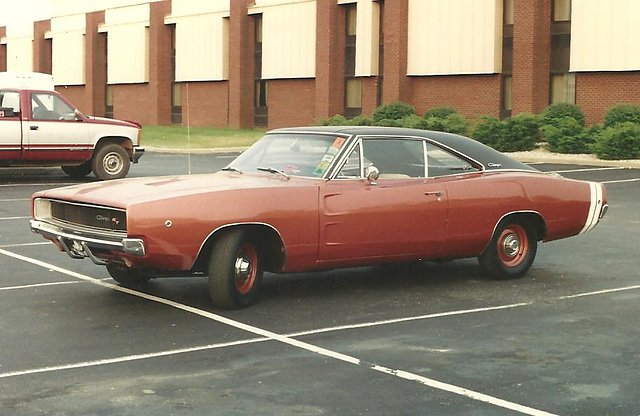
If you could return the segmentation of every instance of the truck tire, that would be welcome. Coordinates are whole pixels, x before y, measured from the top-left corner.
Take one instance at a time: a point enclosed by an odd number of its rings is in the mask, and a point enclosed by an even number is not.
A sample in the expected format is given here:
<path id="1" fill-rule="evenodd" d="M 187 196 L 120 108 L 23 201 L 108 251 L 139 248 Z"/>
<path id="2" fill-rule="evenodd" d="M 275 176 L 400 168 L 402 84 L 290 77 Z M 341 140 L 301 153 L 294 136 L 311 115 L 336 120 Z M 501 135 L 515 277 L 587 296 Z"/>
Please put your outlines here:
<path id="1" fill-rule="evenodd" d="M 61 166 L 62 170 L 68 175 L 74 178 L 82 178 L 88 175 L 92 170 L 92 164 L 90 160 L 89 160 L 79 165 L 73 166 Z"/>
<path id="2" fill-rule="evenodd" d="M 92 169 L 96 177 L 101 180 L 121 179 L 127 175 L 130 167 L 130 160 L 127 151 L 121 146 L 117 144 L 108 144 L 99 148 L 92 159 Z"/>

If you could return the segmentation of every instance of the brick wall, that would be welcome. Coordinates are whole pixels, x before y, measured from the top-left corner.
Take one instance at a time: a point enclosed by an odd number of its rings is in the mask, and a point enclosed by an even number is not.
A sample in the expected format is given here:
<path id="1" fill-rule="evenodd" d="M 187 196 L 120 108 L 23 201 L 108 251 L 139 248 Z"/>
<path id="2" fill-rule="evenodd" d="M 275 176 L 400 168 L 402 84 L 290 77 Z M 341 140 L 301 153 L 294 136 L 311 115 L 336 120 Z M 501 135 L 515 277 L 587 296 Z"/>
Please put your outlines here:
<path id="1" fill-rule="evenodd" d="M 96 115 L 92 113 L 90 103 L 86 99 L 85 86 L 57 86 L 55 89 L 85 115 Z M 96 114 L 99 116 L 102 114 Z"/>
<path id="2" fill-rule="evenodd" d="M 607 109 L 616 104 L 627 103 L 640 104 L 640 71 L 632 71 L 630 72 L 606 72 L 578 73 L 576 76 L 576 104 L 580 106 L 586 115 L 586 124 L 600 123 L 604 120 L 604 116 Z"/>
<path id="3" fill-rule="evenodd" d="M 316 47 L 315 114 L 316 118 L 327 118 L 344 112 L 344 83 L 345 61 L 345 8 L 334 1 L 316 1 Z"/>
<path id="4" fill-rule="evenodd" d="M 417 113 L 421 115 L 427 110 L 434 107 L 453 107 L 468 118 L 473 118 L 479 115 L 489 114 L 498 117 L 500 109 L 500 99 L 501 75 L 467 75 L 445 76 L 410 77 L 411 87 L 411 98 L 409 102 L 415 107 Z"/>
<path id="5" fill-rule="evenodd" d="M 253 126 L 253 94 L 254 60 L 254 19 L 246 14 L 248 5 L 253 3 L 253 0 L 235 0 L 230 2 L 229 43 L 229 128 L 249 128 Z"/>
<path id="6" fill-rule="evenodd" d="M 547 105 L 549 100 L 549 66 L 550 38 L 551 0 L 515 0 L 513 49 L 512 114 L 524 112 L 540 113 Z"/>
<path id="7" fill-rule="evenodd" d="M 268 80 L 268 128 L 270 129 L 282 127 L 312 125 L 315 121 L 315 104 L 316 99 L 315 95 L 316 91 L 314 79 L 289 79 L 285 80 Z"/>
<path id="8" fill-rule="evenodd" d="M 44 37 L 45 33 L 51 30 L 51 23 L 49 19 L 44 21 L 40 21 L 34 22 L 33 60 L 33 68 L 34 72 L 50 74 L 52 73 L 52 41 Z"/>
<path id="9" fill-rule="evenodd" d="M 196 82 L 182 83 L 182 125 L 186 126 L 188 121 L 191 126 L 204 126 L 227 127 L 228 123 L 228 110 L 229 90 L 227 81 L 222 81 L 218 82 Z"/>
<path id="10" fill-rule="evenodd" d="M 7 70 L 7 52 L 6 45 L 0 45 L 0 72 L 3 72 Z M 6 27 L 0 27 L 0 38 L 1 38 L 6 36 Z"/>
<path id="11" fill-rule="evenodd" d="M 411 94 L 409 87 L 411 80 L 406 76 L 407 72 L 408 12 L 408 0 L 388 0 L 384 2 L 383 28 L 384 34 L 384 67 L 382 71 L 384 76 L 382 102 L 386 103 L 394 101 L 408 101 Z"/>

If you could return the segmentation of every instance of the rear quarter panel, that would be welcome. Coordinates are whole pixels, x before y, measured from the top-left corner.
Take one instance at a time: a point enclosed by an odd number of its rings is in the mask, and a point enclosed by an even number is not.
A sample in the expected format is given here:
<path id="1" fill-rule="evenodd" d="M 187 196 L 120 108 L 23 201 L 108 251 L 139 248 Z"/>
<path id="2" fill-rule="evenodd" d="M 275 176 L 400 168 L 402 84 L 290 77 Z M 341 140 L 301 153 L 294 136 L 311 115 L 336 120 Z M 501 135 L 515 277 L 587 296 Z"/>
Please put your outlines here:
<path id="1" fill-rule="evenodd" d="M 545 221 L 547 230 L 544 240 L 549 241 L 578 234 L 585 224 L 590 204 L 590 188 L 588 182 L 571 180 L 538 173 L 516 172 L 487 172 L 451 178 L 447 185 L 449 201 L 449 216 L 448 239 L 442 254 L 451 257 L 468 257 L 480 255 L 489 242 L 497 224 L 506 214 L 517 212 L 538 212 Z"/>

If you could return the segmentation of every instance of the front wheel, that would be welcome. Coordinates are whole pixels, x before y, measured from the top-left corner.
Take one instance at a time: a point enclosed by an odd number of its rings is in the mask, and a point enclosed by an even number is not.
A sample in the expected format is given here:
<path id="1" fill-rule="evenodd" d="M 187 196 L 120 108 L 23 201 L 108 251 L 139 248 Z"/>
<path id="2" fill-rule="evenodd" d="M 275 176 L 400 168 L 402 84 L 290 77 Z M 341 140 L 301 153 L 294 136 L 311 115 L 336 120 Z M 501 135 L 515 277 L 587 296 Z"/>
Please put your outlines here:
<path id="1" fill-rule="evenodd" d="M 117 282 L 123 286 L 133 288 L 139 287 L 143 285 L 150 280 L 150 276 L 145 275 L 141 273 L 134 269 L 128 268 L 126 266 L 116 263 L 108 263 L 106 266 L 108 272 L 113 279 Z"/>
<path id="2" fill-rule="evenodd" d="M 527 224 L 513 221 L 503 224 L 497 228 L 489 245 L 483 254 L 478 257 L 482 270 L 489 276 L 496 279 L 508 279 L 521 277 L 528 271 L 534 261 L 537 250 L 537 237 L 534 228 Z"/>
<path id="3" fill-rule="evenodd" d="M 250 240 L 247 232 L 240 229 L 227 231 L 214 242 L 211 253 L 208 270 L 210 294 L 214 304 L 219 307 L 227 309 L 237 309 L 251 305 L 257 300 L 263 273 L 262 264 L 256 244 Z"/>
<path id="4" fill-rule="evenodd" d="M 117 144 L 107 144 L 107 145 L 100 147 L 94 155 L 92 163 L 92 169 L 96 177 L 101 180 L 120 179 L 126 176 L 130 167 L 130 162 L 129 155 L 123 147 Z"/>
<path id="5" fill-rule="evenodd" d="M 79 165 L 73 166 L 61 166 L 62 170 L 68 175 L 74 178 L 82 178 L 88 175 L 92 170 L 92 165 L 90 160 Z"/>

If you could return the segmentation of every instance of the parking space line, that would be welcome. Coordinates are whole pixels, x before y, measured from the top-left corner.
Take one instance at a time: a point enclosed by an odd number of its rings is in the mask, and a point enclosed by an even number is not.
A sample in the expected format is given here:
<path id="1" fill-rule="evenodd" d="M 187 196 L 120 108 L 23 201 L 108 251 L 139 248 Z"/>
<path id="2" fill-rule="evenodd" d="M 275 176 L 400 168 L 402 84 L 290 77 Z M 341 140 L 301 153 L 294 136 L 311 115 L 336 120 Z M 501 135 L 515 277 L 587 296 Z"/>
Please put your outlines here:
<path id="1" fill-rule="evenodd" d="M 565 173 L 584 172 L 597 171 L 618 170 L 627 170 L 631 168 L 625 167 L 600 167 L 596 168 L 583 168 L 579 169 L 561 170 L 557 170 L 552 172 L 559 173 Z"/>
<path id="2" fill-rule="evenodd" d="M 0 199 L 0 202 L 11 202 L 26 201 L 30 201 L 30 198 L 18 198 L 16 199 Z"/>
<path id="3" fill-rule="evenodd" d="M 627 183 L 630 182 L 636 182 L 640 181 L 640 178 L 634 178 L 632 179 L 618 180 L 604 181 L 599 183 L 606 184 Z"/>
<path id="4" fill-rule="evenodd" d="M 13 184 L 0 184 L 0 187 L 16 187 L 23 186 L 21 187 L 32 186 L 63 186 L 77 184 L 75 183 L 28 183 L 24 184 L 17 183 Z"/>
<path id="5" fill-rule="evenodd" d="M 0 217 L 0 221 L 5 220 L 19 220 L 32 218 L 29 216 L 18 216 L 16 217 Z"/>
<path id="6" fill-rule="evenodd" d="M 64 282 L 55 282 L 43 283 L 27 285 L 16 286 L 0 287 L 0 291 L 16 290 L 43 287 L 52 286 L 65 285 L 74 284 L 78 284 L 83 283 L 78 281 L 66 281 Z"/>
<path id="7" fill-rule="evenodd" d="M 16 244 L 0 245 L 0 248 L 10 248 L 21 247 L 34 246 L 49 245 L 53 243 L 49 242 L 38 242 L 36 243 L 28 243 Z"/>
<path id="8" fill-rule="evenodd" d="M 97 285 L 178 309 L 226 325 L 275 341 L 317 354 L 350 364 L 369 367 L 371 370 L 418 383 L 440 390 L 445 391 L 507 409 L 534 416 L 553 416 L 553 414 L 504 400 L 457 386 L 421 376 L 413 373 L 365 362 L 357 358 L 321 347 L 247 324 L 216 314 L 166 299 L 102 281 L 85 275 L 61 268 L 52 264 L 0 249 L 1 254 L 71 276 Z"/>
<path id="9" fill-rule="evenodd" d="M 640 285 L 636 285 L 632 286 L 601 290 L 600 291 L 588 292 L 580 294 L 568 295 L 557 298 L 560 300 L 571 299 L 592 296 L 620 292 L 624 291 L 635 290 L 640 289 Z"/>

